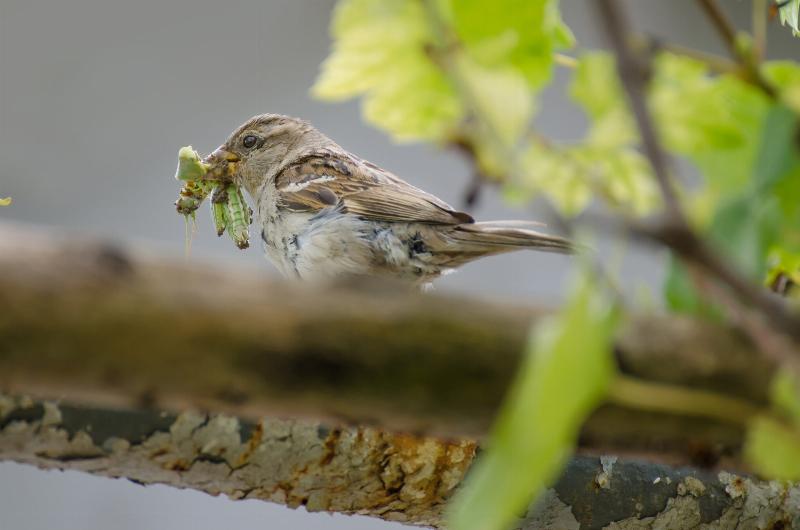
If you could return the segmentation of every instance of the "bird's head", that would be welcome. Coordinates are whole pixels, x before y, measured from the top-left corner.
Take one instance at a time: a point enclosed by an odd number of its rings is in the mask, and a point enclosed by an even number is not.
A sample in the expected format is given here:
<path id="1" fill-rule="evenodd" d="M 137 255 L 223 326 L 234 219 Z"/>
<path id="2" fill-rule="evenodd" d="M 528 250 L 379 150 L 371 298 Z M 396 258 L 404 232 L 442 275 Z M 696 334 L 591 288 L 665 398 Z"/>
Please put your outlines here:
<path id="1" fill-rule="evenodd" d="M 209 167 L 207 176 L 216 180 L 231 181 L 246 188 L 250 194 L 255 196 L 257 191 L 284 162 L 297 152 L 322 143 L 327 139 L 305 120 L 277 114 L 263 114 L 251 118 L 233 132 L 225 142 L 202 160 Z"/>

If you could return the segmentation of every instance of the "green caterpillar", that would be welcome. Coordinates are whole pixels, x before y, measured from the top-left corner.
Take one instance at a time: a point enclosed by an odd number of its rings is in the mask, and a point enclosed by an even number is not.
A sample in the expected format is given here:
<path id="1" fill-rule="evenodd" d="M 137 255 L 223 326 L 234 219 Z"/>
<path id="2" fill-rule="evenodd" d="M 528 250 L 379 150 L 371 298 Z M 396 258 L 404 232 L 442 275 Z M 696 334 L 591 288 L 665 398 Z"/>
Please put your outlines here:
<path id="1" fill-rule="evenodd" d="M 234 184 L 203 178 L 209 169 L 190 145 L 180 149 L 176 179 L 184 183 L 175 202 L 177 212 L 185 217 L 187 225 L 186 245 L 188 250 L 190 242 L 189 217 L 194 221 L 196 217 L 196 211 L 205 199 L 210 196 L 212 217 L 218 237 L 227 232 L 238 248 L 245 249 L 249 247 L 249 226 L 252 222 L 252 211 L 246 203 L 240 187 Z"/>

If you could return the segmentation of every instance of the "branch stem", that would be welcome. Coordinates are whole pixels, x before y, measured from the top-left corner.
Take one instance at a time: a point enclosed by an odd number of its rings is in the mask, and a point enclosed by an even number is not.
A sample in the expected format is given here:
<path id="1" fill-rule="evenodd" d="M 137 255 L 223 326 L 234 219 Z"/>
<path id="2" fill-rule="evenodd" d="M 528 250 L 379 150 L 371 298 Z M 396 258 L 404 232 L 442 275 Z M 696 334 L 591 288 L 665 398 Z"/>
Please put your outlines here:
<path id="1" fill-rule="evenodd" d="M 746 75 L 746 79 L 759 88 L 771 98 L 775 98 L 776 94 L 772 86 L 768 84 L 761 74 L 758 68 L 758 63 L 762 54 L 765 36 L 766 20 L 763 24 L 764 31 L 757 27 L 761 23 L 757 23 L 755 11 L 761 2 L 758 0 L 754 0 L 754 48 L 750 50 L 745 49 L 738 40 L 735 27 L 716 0 L 696 0 L 720 35 L 730 54 L 740 65 Z M 762 49 L 758 50 L 760 45 Z"/>
<path id="2" fill-rule="evenodd" d="M 612 383 L 609 394 L 609 401 L 622 406 L 645 411 L 673 413 L 677 415 L 712 418 L 743 426 L 754 416 L 762 412 L 760 408 L 749 402 L 718 393 L 662 383 L 654 383 L 619 374 Z"/>

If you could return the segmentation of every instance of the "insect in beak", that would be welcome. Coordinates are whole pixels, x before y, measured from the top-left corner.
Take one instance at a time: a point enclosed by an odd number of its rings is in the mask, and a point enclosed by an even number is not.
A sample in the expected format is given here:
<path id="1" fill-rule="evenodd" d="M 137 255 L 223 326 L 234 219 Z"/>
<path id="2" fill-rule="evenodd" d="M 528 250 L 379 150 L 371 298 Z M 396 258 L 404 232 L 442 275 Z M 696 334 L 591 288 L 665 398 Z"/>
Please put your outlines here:
<path id="1" fill-rule="evenodd" d="M 202 163 L 208 167 L 208 171 L 205 178 L 215 180 L 227 182 L 233 181 L 238 169 L 239 156 L 226 150 L 221 146 L 214 151 L 202 160 Z"/>

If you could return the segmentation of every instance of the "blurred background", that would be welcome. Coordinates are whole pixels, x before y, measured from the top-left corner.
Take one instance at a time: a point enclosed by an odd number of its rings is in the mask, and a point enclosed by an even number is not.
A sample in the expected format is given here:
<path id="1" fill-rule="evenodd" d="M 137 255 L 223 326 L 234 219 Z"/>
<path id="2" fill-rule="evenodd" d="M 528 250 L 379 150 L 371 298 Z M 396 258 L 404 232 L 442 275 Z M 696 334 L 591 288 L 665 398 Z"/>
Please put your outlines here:
<path id="1" fill-rule="evenodd" d="M 110 0 L 0 0 L 0 197 L 13 196 L 14 205 L 0 209 L 0 222 L 17 221 L 145 244 L 181 260 L 185 226 L 172 205 L 179 187 L 173 176 L 178 148 L 189 143 L 204 154 L 220 144 L 235 127 L 254 114 L 276 112 L 305 117 L 343 146 L 461 208 L 471 177 L 468 163 L 457 154 L 418 145 L 394 145 L 384 135 L 361 122 L 358 103 L 332 104 L 313 101 L 307 93 L 329 48 L 328 25 L 335 0 L 188 0 L 123 2 Z M 386 529 L 399 526 L 371 519 L 311 514 L 257 501 L 235 501 L 158 486 L 147 487 L 75 473 L 46 472 L 12 463 L 0 463 L 0 528 L 4 530 L 63 529 L 205 529 L 229 527 Z M 544 305 L 558 304 L 570 269 L 570 258 L 545 254 L 517 253 L 481 260 L 437 282 L 437 289 Z M 725 50 L 693 2 L 629 1 L 636 28 L 677 43 L 725 55 Z M 626 251 L 617 269 L 628 295 L 649 290 L 656 305 L 663 268 L 661 256 L 606 241 L 600 251 L 611 260 Z M 236 249 L 228 238 L 216 238 L 206 209 L 200 211 L 191 259 L 221 261 L 234 267 L 258 267 L 266 274 L 278 274 L 262 257 L 260 242 L 244 253 Z M 580 137 L 586 121 L 565 96 L 566 72 L 558 71 L 556 82 L 544 93 L 537 129 L 554 139 L 569 141 Z M 590 4 L 581 0 L 562 0 L 563 17 L 583 46 L 602 46 Z M 485 189 L 473 213 L 477 219 L 544 219 L 537 208 L 511 209 L 495 189 Z M 800 50 L 788 31 L 770 31 L 769 57 L 800 58 Z M 725 8 L 742 27 L 749 23 L 750 3 L 743 0 L 725 0 Z"/>

